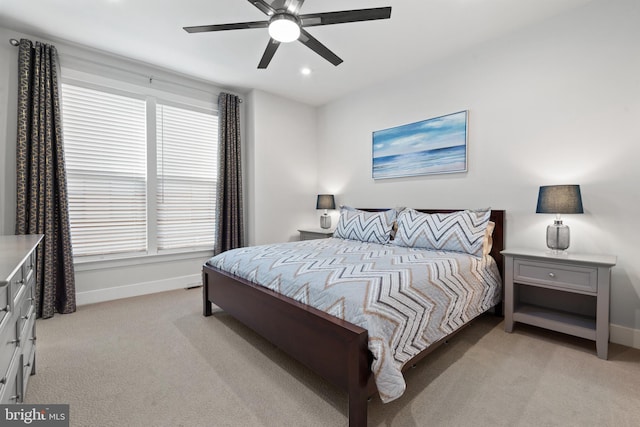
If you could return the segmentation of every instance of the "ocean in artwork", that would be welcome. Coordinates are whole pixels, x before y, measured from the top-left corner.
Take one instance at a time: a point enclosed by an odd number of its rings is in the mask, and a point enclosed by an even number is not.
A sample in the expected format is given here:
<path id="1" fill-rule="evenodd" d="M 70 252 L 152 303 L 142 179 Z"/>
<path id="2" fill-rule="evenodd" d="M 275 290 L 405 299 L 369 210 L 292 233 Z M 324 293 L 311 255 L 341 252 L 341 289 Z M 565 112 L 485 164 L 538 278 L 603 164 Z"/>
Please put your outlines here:
<path id="1" fill-rule="evenodd" d="M 465 172 L 467 168 L 467 110 L 452 114 L 379 131 L 373 132 L 373 179 L 379 179 L 431 174 Z"/>
<path id="2" fill-rule="evenodd" d="M 466 146 L 455 146 L 423 151 L 375 158 L 373 160 L 373 174 L 374 178 L 388 178 L 429 174 L 458 172 L 466 170 Z"/>

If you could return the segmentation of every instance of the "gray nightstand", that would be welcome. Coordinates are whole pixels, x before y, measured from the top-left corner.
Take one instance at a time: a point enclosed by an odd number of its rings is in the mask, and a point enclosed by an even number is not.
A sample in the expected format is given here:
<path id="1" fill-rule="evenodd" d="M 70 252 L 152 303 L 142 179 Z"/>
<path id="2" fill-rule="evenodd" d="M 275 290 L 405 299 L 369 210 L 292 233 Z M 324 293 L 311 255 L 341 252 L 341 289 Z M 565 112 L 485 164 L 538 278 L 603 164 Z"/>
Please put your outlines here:
<path id="1" fill-rule="evenodd" d="M 525 249 L 512 249 L 501 251 L 505 258 L 505 332 L 512 332 L 515 322 L 520 322 L 596 341 L 597 356 L 602 359 L 607 359 L 608 353 L 609 328 L 610 272 L 617 260 L 615 256 L 607 255 L 586 255 L 582 254 L 554 255 L 539 250 Z"/>
<path id="2" fill-rule="evenodd" d="M 299 229 L 300 236 L 300 240 L 308 240 L 328 238 L 333 235 L 334 229 L 310 228 L 306 229 Z"/>

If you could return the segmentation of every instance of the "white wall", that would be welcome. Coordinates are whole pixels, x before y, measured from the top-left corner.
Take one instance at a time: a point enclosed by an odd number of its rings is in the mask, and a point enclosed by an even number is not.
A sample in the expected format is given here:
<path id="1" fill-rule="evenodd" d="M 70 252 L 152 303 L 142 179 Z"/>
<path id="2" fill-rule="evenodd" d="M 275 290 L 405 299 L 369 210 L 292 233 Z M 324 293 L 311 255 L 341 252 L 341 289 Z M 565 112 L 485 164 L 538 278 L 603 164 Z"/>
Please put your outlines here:
<path id="1" fill-rule="evenodd" d="M 316 122 L 316 109 L 312 107 L 265 92 L 254 89 L 249 95 L 248 128 L 248 192 L 249 244 L 253 245 L 296 240 L 300 239 L 297 229 L 307 227 L 318 227 L 319 215 L 315 210 L 317 189 Z"/>
<path id="2" fill-rule="evenodd" d="M 611 312 L 612 333 L 635 335 L 635 340 L 640 340 L 640 265 L 637 261 L 640 234 L 637 222 L 640 209 L 640 126 L 640 58 L 638 47 L 640 36 L 640 2 L 633 0 L 602 0 L 524 30 L 354 94 L 320 108 L 318 118 L 319 172 L 328 188 L 336 190 L 338 202 L 355 206 L 391 207 L 400 205 L 427 208 L 471 208 L 489 206 L 507 211 L 506 245 L 511 248 L 519 246 L 545 249 L 545 227 L 553 221 L 551 215 L 535 215 L 538 186 L 550 184 L 581 184 L 585 215 L 566 216 L 565 221 L 571 228 L 571 251 L 616 254 L 619 262 L 613 271 Z M 373 131 L 458 111 L 469 109 L 468 173 L 373 181 L 371 177 L 371 140 Z"/>
<path id="3" fill-rule="evenodd" d="M 0 44 L 0 183 L 0 234 L 14 234 L 15 228 L 16 169 L 15 165 L 16 153 L 15 145 L 17 122 L 16 110 L 17 106 L 17 82 L 18 78 L 17 65 L 18 49 L 8 43 L 9 38 L 16 36 L 0 27 L 0 40 L 6 41 Z M 13 199 L 13 203 L 8 202 Z"/>

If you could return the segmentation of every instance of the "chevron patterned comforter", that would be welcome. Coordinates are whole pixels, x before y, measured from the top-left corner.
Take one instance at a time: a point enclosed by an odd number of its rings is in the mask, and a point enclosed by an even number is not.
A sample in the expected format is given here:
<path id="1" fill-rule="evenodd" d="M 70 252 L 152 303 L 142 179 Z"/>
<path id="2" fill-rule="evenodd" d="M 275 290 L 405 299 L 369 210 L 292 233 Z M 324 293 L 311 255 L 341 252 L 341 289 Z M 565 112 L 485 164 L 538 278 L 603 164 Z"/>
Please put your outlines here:
<path id="1" fill-rule="evenodd" d="M 372 370 L 382 401 L 389 402 L 401 396 L 406 386 L 401 370 L 407 361 L 433 343 L 453 332 L 500 301 L 501 281 L 495 261 L 490 257 L 479 257 L 455 252 L 433 251 L 334 238 L 241 248 L 228 251 L 209 259 L 208 264 L 268 288 L 368 330 L 369 348 L 374 357 Z"/>

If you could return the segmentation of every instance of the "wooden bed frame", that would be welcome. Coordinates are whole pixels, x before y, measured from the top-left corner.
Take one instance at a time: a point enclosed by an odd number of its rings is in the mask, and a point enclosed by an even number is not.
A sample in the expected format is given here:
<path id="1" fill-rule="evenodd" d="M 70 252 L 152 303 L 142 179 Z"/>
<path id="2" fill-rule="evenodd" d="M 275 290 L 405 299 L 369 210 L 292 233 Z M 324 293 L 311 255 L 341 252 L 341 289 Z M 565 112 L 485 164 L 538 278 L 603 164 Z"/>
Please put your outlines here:
<path id="1" fill-rule="evenodd" d="M 370 367 L 372 356 L 368 348 L 368 335 L 367 330 L 241 278 L 215 268 L 205 265 L 203 269 L 203 316 L 211 316 L 213 303 L 333 384 L 347 392 L 349 427 L 367 427 L 367 399 L 377 392 Z M 503 271 L 503 260 L 500 253 L 504 248 L 504 210 L 492 210 L 491 221 L 495 222 L 491 255 L 496 260 L 501 276 Z M 405 371 L 448 339 L 451 335 L 435 343 L 405 364 Z M 426 213 L 448 213 L 454 210 L 422 210 Z M 383 209 L 362 209 L 369 211 L 379 211 Z"/>

